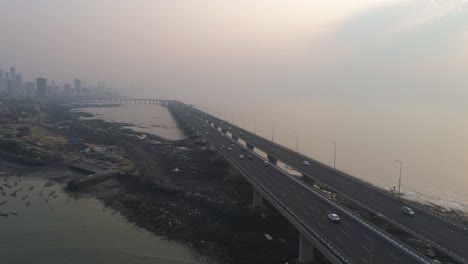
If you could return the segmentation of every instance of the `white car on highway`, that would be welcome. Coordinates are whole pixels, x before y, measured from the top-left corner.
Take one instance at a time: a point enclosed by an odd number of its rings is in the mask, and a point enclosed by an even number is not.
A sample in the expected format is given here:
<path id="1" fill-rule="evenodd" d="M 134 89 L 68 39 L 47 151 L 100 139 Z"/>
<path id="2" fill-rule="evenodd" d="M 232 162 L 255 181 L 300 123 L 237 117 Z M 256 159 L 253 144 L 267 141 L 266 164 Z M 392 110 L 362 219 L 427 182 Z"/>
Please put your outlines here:
<path id="1" fill-rule="evenodd" d="M 404 214 L 412 217 L 415 216 L 415 212 L 409 207 L 407 206 L 403 206 L 402 209 L 402 213 Z"/>
<path id="2" fill-rule="evenodd" d="M 307 161 L 303 161 L 302 164 L 306 166 L 309 166 L 311 164 Z"/>
<path id="3" fill-rule="evenodd" d="M 333 222 L 340 222 L 341 219 L 340 218 L 337 214 L 333 213 L 329 214 L 328 215 L 328 219 Z"/>

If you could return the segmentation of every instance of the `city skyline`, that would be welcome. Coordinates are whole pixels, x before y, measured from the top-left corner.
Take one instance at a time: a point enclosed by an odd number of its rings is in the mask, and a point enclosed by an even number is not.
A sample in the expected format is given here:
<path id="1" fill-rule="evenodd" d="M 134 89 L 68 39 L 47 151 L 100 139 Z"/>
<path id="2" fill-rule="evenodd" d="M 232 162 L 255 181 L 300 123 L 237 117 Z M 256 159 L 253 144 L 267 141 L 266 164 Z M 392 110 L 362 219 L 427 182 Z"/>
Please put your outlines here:
<path id="1" fill-rule="evenodd" d="M 116 96 L 117 92 L 115 88 L 107 87 L 105 81 L 101 80 L 97 80 L 96 85 L 88 85 L 86 79 L 82 80 L 76 78 L 68 82 L 62 84 L 58 84 L 52 79 L 48 85 L 48 79 L 42 74 L 38 77 L 31 80 L 26 79 L 26 81 L 23 80 L 23 75 L 17 72 L 15 66 L 10 66 L 9 71 L 5 71 L 0 68 L 0 98 L 4 97 L 9 98 L 28 98 L 39 97 L 58 96 L 71 97 L 94 96 Z M 73 87 L 71 84 L 73 81 Z"/>
<path id="2" fill-rule="evenodd" d="M 335 0 L 323 4 L 300 1 L 257 1 L 253 2 L 207 1 L 202 5 L 183 1 L 160 2 L 138 1 L 83 0 L 78 3 L 48 0 L 39 2 L 6 1 L 0 15 L 9 21 L 9 26 L 0 28 L 0 35 L 4 36 L 0 57 L 19 66 L 28 78 L 49 72 L 60 83 L 76 78 L 75 73 L 92 80 L 106 80 L 114 87 L 131 95 L 189 99 L 200 105 L 207 94 L 229 94 L 231 104 L 245 92 L 274 99 L 285 97 L 292 100 L 305 97 L 332 100 L 338 99 L 352 102 L 373 101 L 396 103 L 407 101 L 423 104 L 439 103 L 450 104 L 464 104 L 468 95 L 467 66 L 468 16 L 467 1 L 400 0 L 347 2 Z M 24 16 L 33 17 L 36 23 L 20 23 Z M 16 42 L 18 32 L 25 40 Z M 35 43 L 35 52 L 31 53 L 30 43 Z"/>

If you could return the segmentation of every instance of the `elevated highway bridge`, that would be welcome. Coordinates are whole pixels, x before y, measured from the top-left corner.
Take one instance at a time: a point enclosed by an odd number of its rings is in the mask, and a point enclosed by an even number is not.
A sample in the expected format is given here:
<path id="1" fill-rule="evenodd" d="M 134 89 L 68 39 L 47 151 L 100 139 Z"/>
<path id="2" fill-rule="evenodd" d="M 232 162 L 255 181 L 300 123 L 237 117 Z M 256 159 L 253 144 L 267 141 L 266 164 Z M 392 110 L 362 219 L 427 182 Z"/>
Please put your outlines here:
<path id="1" fill-rule="evenodd" d="M 468 228 L 461 223 L 450 220 L 419 207 L 415 204 L 315 160 L 193 107 L 177 101 L 153 99 L 89 99 L 82 102 L 95 103 L 152 103 L 167 106 L 175 117 L 193 129 L 214 149 L 245 177 L 253 186 L 253 202 L 257 206 L 264 197 L 299 230 L 300 236 L 299 259 L 304 262 L 312 259 L 314 247 L 321 252 L 333 263 L 430 263 L 427 259 L 415 252 L 411 248 L 335 203 L 275 166 L 277 160 L 295 169 L 305 177 L 310 178 L 356 204 L 431 245 L 461 263 L 468 264 Z M 407 217 L 400 212 L 403 205 L 411 206 L 416 213 L 416 217 Z M 341 216 L 342 222 L 338 224 L 331 223 L 327 218 L 327 214 L 335 212 Z M 255 147 L 265 153 L 272 166 L 265 167 L 263 158 L 254 153 Z M 239 155 L 247 153 L 253 156 L 252 160 L 240 160 Z M 229 144 L 235 144 L 232 152 L 225 149 Z M 247 143 L 245 147 L 236 141 L 240 139 Z M 308 161 L 310 165 L 305 167 L 303 161 Z"/>
<path id="2" fill-rule="evenodd" d="M 468 227 L 463 224 L 426 210 L 407 200 L 402 199 L 398 196 L 387 192 L 357 178 L 335 169 L 313 159 L 239 127 L 229 123 L 214 116 L 189 106 L 184 107 L 196 116 L 219 128 L 223 131 L 231 134 L 233 139 L 243 139 L 250 150 L 258 148 L 268 155 L 268 159 L 273 162 L 279 161 L 293 168 L 306 177 L 310 178 L 375 214 L 383 218 L 387 221 L 438 249 L 461 263 L 468 263 Z M 401 213 L 401 208 L 406 205 L 411 207 L 416 213 L 416 217 L 408 217 Z M 307 161 L 311 165 L 305 166 L 303 161 Z M 174 104 L 183 104 L 178 101 Z"/>
<path id="3" fill-rule="evenodd" d="M 170 102 L 168 106 L 173 115 L 181 123 L 190 128 L 203 138 L 210 148 L 214 149 L 230 163 L 253 187 L 253 206 L 259 206 L 263 198 L 267 200 L 287 219 L 299 230 L 299 262 L 306 263 L 313 260 L 315 250 L 318 250 L 333 263 L 379 263 L 383 264 L 408 263 L 430 263 L 427 259 L 415 252 L 405 245 L 386 234 L 371 224 L 365 221 L 290 175 L 281 170 L 271 162 L 266 166 L 263 158 L 224 134 L 220 128 L 194 114 L 190 107 L 176 102 Z M 326 216 L 331 213 L 337 213 L 342 220 L 338 223 L 332 222 Z M 240 155 L 245 155 L 245 159 L 239 159 Z M 248 159 L 247 155 L 252 155 L 252 159 Z"/>

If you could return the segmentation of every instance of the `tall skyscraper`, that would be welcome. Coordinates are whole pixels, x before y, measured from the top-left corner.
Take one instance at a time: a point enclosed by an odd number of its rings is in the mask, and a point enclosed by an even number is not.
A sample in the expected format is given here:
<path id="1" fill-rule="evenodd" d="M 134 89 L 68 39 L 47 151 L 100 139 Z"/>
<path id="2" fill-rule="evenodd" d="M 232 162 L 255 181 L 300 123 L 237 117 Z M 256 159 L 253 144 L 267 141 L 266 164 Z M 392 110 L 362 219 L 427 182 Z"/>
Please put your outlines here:
<path id="1" fill-rule="evenodd" d="M 12 66 L 11 68 L 10 66 L 10 78 L 11 82 L 10 85 L 11 87 L 10 88 L 14 94 L 15 92 L 16 94 L 16 68 Z M 10 95 L 11 97 L 11 94 Z"/>
<path id="2" fill-rule="evenodd" d="M 17 74 L 16 77 L 16 85 L 15 94 L 18 96 L 24 96 L 24 95 L 23 78 L 21 74 Z"/>
<path id="3" fill-rule="evenodd" d="M 10 77 L 11 79 L 16 78 L 16 68 L 14 67 L 10 67 Z"/>
<path id="4" fill-rule="evenodd" d="M 64 87 L 64 96 L 69 97 L 71 97 L 73 94 L 73 92 L 71 84 L 65 84 Z"/>
<path id="5" fill-rule="evenodd" d="M 29 98 L 34 97 L 35 93 L 35 84 L 32 82 L 27 82 L 23 84 L 24 92 L 24 96 Z"/>
<path id="6" fill-rule="evenodd" d="M 80 79 L 75 79 L 74 81 L 74 85 L 75 95 L 79 97 L 80 96 L 82 95 L 82 84 Z"/>
<path id="7" fill-rule="evenodd" d="M 4 75 L 4 74 L 3 70 L 0 70 L 0 96 L 3 96 L 5 94 L 6 86 Z"/>
<path id="8" fill-rule="evenodd" d="M 36 80 L 37 96 L 40 97 L 46 97 L 47 95 L 47 79 L 45 78 L 37 78 Z"/>

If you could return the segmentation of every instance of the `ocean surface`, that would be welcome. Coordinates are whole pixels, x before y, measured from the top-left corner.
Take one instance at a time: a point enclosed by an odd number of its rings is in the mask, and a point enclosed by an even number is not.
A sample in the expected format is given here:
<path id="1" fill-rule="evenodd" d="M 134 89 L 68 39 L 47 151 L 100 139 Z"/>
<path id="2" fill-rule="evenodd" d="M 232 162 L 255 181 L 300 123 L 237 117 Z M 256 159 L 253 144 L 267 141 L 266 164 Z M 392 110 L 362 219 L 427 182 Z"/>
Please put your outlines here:
<path id="1" fill-rule="evenodd" d="M 69 197 L 63 190 L 64 185 L 55 185 L 48 187 L 44 187 L 45 180 L 41 178 L 23 178 L 14 189 L 23 189 L 18 192 L 16 198 L 10 195 L 11 190 L 2 185 L 7 196 L 0 195 L 0 203 L 7 200 L 6 204 L 0 205 L 0 213 L 10 213 L 8 217 L 0 216 L 0 264 L 24 264 L 37 263 L 60 264 L 109 263 L 118 264 L 177 264 L 198 263 L 194 256 L 185 248 L 181 245 L 164 240 L 134 226 L 127 221 L 118 213 L 104 206 L 101 202 L 93 198 L 77 198 Z M 17 177 L 8 177 L 9 184 L 12 186 Z M 1 184 L 5 183 L 5 177 L 0 177 Z M 12 215 L 10 211 L 16 211 L 18 215 Z M 28 189 L 33 186 L 32 190 Z"/>
<path id="2" fill-rule="evenodd" d="M 403 161 L 401 190 L 407 198 L 419 201 L 428 202 L 468 212 L 468 123 L 466 107 L 457 105 L 425 105 L 403 104 L 398 105 L 337 103 L 316 102 L 296 100 L 290 102 L 285 99 L 276 103 L 260 101 L 254 104 L 232 104 L 214 101 L 208 105 L 197 104 L 196 107 L 236 124 L 259 135 L 296 150 L 296 142 L 300 152 L 317 160 L 333 166 L 334 148 L 332 142 L 336 142 L 336 168 L 373 184 L 388 189 L 397 188 L 400 168 L 396 160 Z M 133 129 L 149 132 L 171 139 L 178 139 L 183 137 L 166 108 L 157 105 L 143 104 L 125 104 L 119 107 L 105 108 L 86 108 L 80 110 L 95 114 L 101 119 L 132 123 L 136 125 Z"/>

